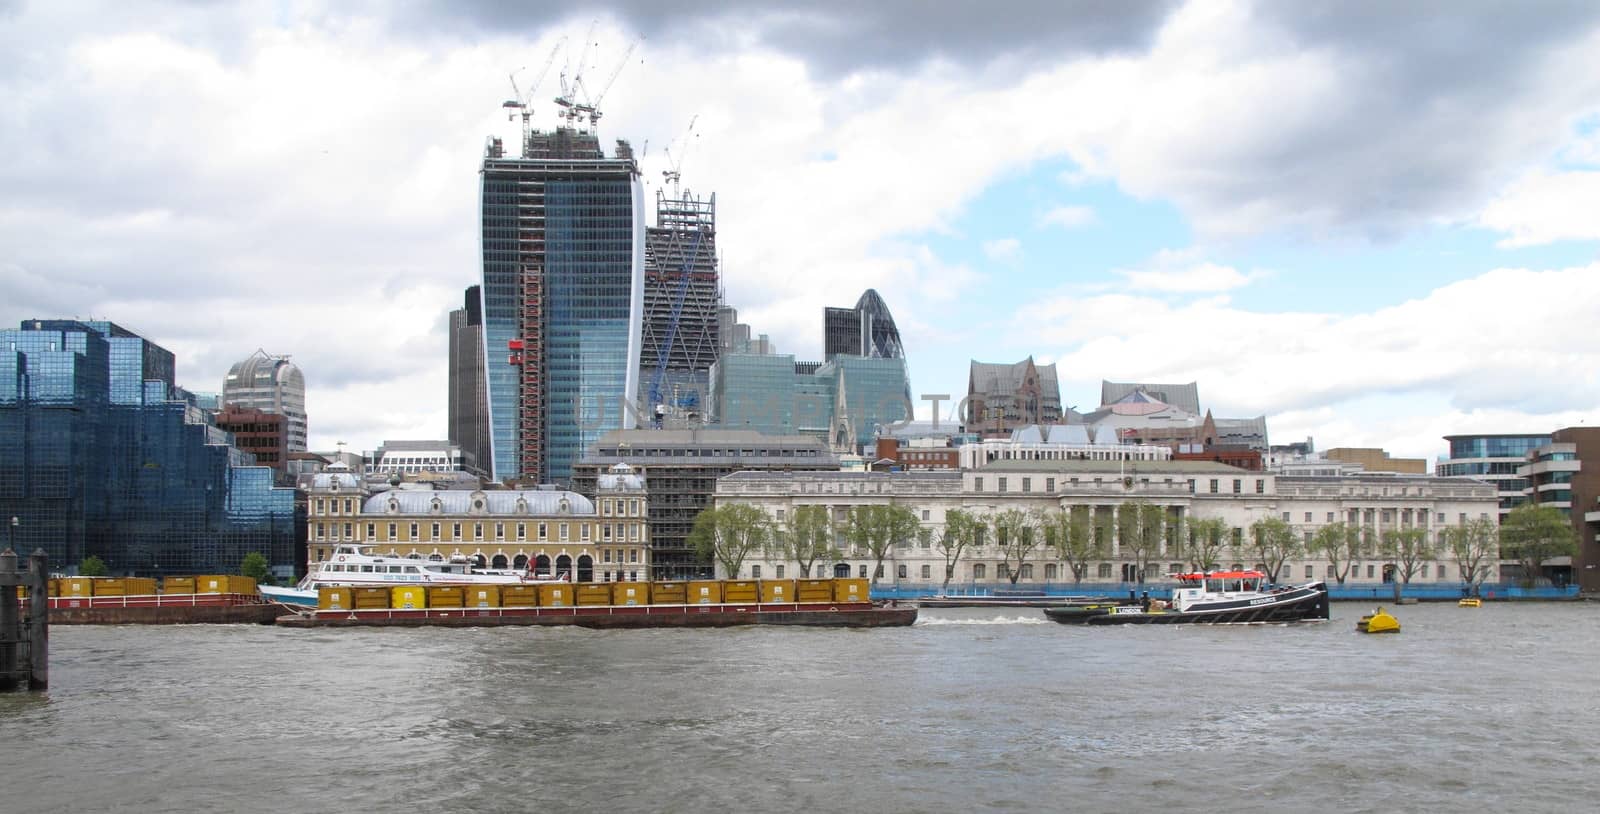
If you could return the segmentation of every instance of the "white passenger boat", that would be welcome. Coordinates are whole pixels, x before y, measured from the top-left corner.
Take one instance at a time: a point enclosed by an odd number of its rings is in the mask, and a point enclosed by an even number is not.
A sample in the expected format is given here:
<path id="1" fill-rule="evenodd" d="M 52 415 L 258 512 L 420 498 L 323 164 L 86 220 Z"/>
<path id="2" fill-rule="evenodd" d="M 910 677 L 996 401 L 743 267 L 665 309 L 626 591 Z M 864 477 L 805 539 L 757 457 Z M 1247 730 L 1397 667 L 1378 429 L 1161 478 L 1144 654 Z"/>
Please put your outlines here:
<path id="1" fill-rule="evenodd" d="M 297 609 L 316 609 L 320 586 L 380 587 L 417 584 L 438 585 L 506 585 L 569 582 L 569 574 L 538 575 L 528 571 L 475 569 L 466 559 L 439 561 L 381 555 L 374 553 L 376 546 L 368 544 L 341 544 L 335 547 L 330 560 L 321 563 L 294 587 L 259 586 L 262 597 L 274 603 Z"/>

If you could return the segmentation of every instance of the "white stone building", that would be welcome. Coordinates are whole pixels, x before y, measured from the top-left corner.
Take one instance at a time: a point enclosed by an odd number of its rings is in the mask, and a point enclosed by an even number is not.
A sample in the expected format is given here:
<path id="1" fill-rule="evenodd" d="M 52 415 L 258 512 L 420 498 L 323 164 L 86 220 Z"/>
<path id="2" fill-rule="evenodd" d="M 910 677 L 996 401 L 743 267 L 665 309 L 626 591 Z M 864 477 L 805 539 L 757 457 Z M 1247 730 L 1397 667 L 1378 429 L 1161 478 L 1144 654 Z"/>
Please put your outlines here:
<path id="1" fill-rule="evenodd" d="M 1102 519 L 1126 502 L 1140 500 L 1163 507 L 1169 517 L 1193 519 L 1222 518 L 1236 540 L 1247 540 L 1251 523 L 1267 517 L 1280 517 L 1307 541 L 1322 526 L 1336 522 L 1354 523 L 1379 535 L 1387 529 L 1420 528 L 1437 544 L 1442 529 L 1496 513 L 1495 487 L 1477 481 L 1420 476 L 1286 477 L 1208 462 L 1165 461 L 1026 460 L 996 462 L 982 468 L 957 472 L 740 472 L 718 480 L 715 503 L 747 503 L 761 508 L 781 525 L 802 505 L 826 505 L 840 530 L 853 507 L 886 503 L 908 506 L 923 524 L 917 539 L 895 546 L 880 581 L 911 585 L 943 583 L 944 558 L 932 543 L 942 531 L 946 512 L 959 508 L 985 516 L 1009 509 L 1057 511 L 1087 505 Z M 1002 581 L 1003 555 L 993 544 L 970 550 L 957 566 L 955 583 Z M 1018 586 L 1072 581 L 1071 568 L 1043 546 L 1020 570 Z M 1139 575 L 1113 538 L 1110 557 L 1091 564 L 1084 584 L 1132 581 Z M 816 576 L 867 576 L 873 562 L 865 551 L 851 549 L 840 534 L 837 560 L 816 566 Z M 796 577 L 796 564 L 760 554 L 746 561 L 737 578 Z M 1441 544 L 1413 583 L 1449 584 L 1460 580 L 1453 561 Z M 1305 556 L 1286 563 L 1279 581 L 1332 578 L 1330 566 L 1321 557 Z M 1372 584 L 1384 581 L 1384 561 L 1371 553 L 1352 568 L 1346 584 Z M 1157 561 L 1149 563 L 1146 580 L 1184 568 L 1184 562 L 1164 545 Z M 1248 554 L 1228 545 L 1222 555 L 1226 566 L 1255 567 Z"/>

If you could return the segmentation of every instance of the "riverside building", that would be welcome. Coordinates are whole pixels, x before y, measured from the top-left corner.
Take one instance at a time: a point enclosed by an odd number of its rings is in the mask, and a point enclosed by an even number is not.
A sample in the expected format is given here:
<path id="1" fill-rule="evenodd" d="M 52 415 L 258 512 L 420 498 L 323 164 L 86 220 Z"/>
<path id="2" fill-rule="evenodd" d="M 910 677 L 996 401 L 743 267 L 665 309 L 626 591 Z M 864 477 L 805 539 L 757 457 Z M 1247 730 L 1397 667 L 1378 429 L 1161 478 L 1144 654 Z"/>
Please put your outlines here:
<path id="1" fill-rule="evenodd" d="M 1087 511 L 1106 542 L 1105 555 L 1090 562 L 1083 583 L 1141 582 L 1190 567 L 1171 534 L 1177 523 L 1194 519 L 1221 518 L 1227 529 L 1219 567 L 1261 567 L 1247 547 L 1250 524 L 1268 517 L 1280 518 L 1307 542 L 1321 526 L 1343 521 L 1369 530 L 1375 539 L 1388 529 L 1422 529 L 1435 544 L 1444 528 L 1494 514 L 1497 499 L 1493 486 L 1471 481 L 1423 476 L 1368 475 L 1339 478 L 1286 477 L 1202 461 L 1001 460 L 976 469 L 952 472 L 739 472 L 718 480 L 715 504 L 743 503 L 759 507 L 780 526 L 802 505 L 826 505 L 839 534 L 839 554 L 807 575 L 795 573 L 796 564 L 759 554 L 745 561 L 738 578 L 867 575 L 874 559 L 845 543 L 842 531 L 852 508 L 868 505 L 900 505 L 910 508 L 921 524 L 917 535 L 894 546 L 880 581 L 938 587 L 943 581 L 944 558 L 936 546 L 948 512 L 956 508 L 985 516 L 1012 509 L 1033 512 Z M 1141 555 L 1116 537 L 1118 509 L 1136 502 L 1157 506 L 1166 520 L 1160 545 Z M 1005 557 L 991 539 L 962 556 L 954 582 L 1009 582 Z M 1072 570 L 1050 549 L 1041 545 L 1019 568 L 1018 585 L 1073 582 Z M 1317 555 L 1303 555 L 1286 563 L 1279 581 L 1336 580 L 1330 565 Z M 1351 567 L 1346 584 L 1380 584 L 1392 578 L 1392 571 L 1375 552 L 1366 552 Z M 1460 578 L 1448 552 L 1439 546 L 1412 583 L 1452 584 Z"/>
<path id="2" fill-rule="evenodd" d="M 1506 434 L 1452 435 L 1443 437 L 1449 445 L 1449 457 L 1438 461 L 1435 466 L 1435 474 L 1442 477 L 1471 478 L 1496 485 L 1499 497 L 1499 519 L 1503 520 L 1510 511 L 1527 500 L 1528 479 L 1517 472 L 1525 465 L 1528 453 L 1551 443 L 1551 435 L 1547 433 L 1536 434 Z"/>
<path id="3" fill-rule="evenodd" d="M 22 551 L 44 548 L 53 568 L 71 572 L 87 555 L 101 558 L 114 573 L 144 576 L 235 572 L 247 553 L 260 552 L 278 574 L 292 574 L 305 519 L 292 488 L 274 488 L 274 472 L 230 444 L 230 437 L 174 383 L 174 357 L 168 350 L 114 323 L 26 319 L 17 330 L 0 331 L 0 517 L 16 518 L 9 544 Z"/>
<path id="4" fill-rule="evenodd" d="M 651 566 L 648 502 L 644 476 L 625 465 L 610 467 L 596 478 L 594 499 L 569 491 L 545 488 L 529 490 L 400 489 L 372 492 L 352 472 L 331 470 L 307 477 L 302 483 L 308 498 L 308 569 L 329 561 L 334 546 L 342 542 L 375 545 L 378 553 L 389 556 L 438 561 L 466 559 L 483 568 L 531 570 L 544 575 L 571 574 L 577 582 L 648 580 Z"/>

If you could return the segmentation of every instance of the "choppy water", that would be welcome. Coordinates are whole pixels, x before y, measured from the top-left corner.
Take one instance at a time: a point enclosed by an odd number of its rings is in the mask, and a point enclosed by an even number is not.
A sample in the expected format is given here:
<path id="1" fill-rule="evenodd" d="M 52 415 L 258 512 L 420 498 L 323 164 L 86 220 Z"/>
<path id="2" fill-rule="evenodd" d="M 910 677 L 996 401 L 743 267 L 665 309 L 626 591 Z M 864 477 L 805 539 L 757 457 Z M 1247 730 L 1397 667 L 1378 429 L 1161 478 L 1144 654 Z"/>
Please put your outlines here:
<path id="1" fill-rule="evenodd" d="M 266 627 L 58 627 L 53 630 L 51 690 L 46 696 L 0 696 L 0 811 L 638 811 L 729 812 L 1157 811 L 1570 811 L 1593 810 L 1600 785 L 1600 709 L 1594 688 L 1600 661 L 1600 605 L 1403 606 L 1400 636 L 1362 636 L 1352 630 L 1364 607 L 1340 603 L 1330 624 L 1288 627 L 1075 628 L 1049 623 L 1033 610 L 927 610 L 914 628 L 870 631 L 785 629 L 618 631 L 530 628 L 470 630 L 283 630 Z"/>

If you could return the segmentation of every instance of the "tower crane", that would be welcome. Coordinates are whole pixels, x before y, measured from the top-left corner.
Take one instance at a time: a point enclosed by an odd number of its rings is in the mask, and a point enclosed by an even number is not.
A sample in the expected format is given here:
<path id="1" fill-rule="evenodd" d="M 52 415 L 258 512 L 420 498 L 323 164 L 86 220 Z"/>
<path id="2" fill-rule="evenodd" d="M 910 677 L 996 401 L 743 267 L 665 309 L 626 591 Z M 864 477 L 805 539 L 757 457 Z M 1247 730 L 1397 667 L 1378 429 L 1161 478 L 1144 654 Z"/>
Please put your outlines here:
<path id="1" fill-rule="evenodd" d="M 592 127 L 597 126 L 598 119 L 603 115 L 600 109 L 603 98 L 612 86 L 626 65 L 629 58 L 640 41 L 636 39 L 630 43 L 599 93 L 587 104 L 574 106 L 574 110 L 587 113 Z"/>
<path id="2" fill-rule="evenodd" d="M 516 81 L 516 74 L 523 69 L 511 73 L 509 78 L 513 89 L 513 99 L 503 103 L 502 107 L 508 110 L 508 121 L 513 119 L 518 114 L 509 111 L 520 111 L 522 131 L 522 145 L 526 145 L 531 131 L 532 99 L 548 72 L 558 51 L 565 45 L 566 38 L 562 37 L 556 43 L 526 94 L 521 92 Z"/>
<path id="3" fill-rule="evenodd" d="M 567 73 L 565 67 L 561 76 L 562 94 L 554 99 L 554 103 L 563 109 L 560 115 L 566 119 L 570 125 L 580 114 L 576 108 L 579 104 L 578 95 L 582 87 L 582 78 L 590 47 L 593 43 L 595 29 L 598 24 L 598 18 L 592 22 L 585 39 L 584 46 L 580 53 L 578 63 L 570 81 L 567 80 Z"/>
<path id="4" fill-rule="evenodd" d="M 678 155 L 674 157 L 670 145 L 664 149 L 669 163 L 669 168 L 662 173 L 664 180 L 672 185 L 674 199 L 679 197 L 679 184 L 681 177 L 681 168 L 683 157 L 687 152 L 692 134 L 698 117 L 697 113 L 692 117 L 684 134 L 677 142 L 680 146 Z"/>

